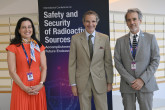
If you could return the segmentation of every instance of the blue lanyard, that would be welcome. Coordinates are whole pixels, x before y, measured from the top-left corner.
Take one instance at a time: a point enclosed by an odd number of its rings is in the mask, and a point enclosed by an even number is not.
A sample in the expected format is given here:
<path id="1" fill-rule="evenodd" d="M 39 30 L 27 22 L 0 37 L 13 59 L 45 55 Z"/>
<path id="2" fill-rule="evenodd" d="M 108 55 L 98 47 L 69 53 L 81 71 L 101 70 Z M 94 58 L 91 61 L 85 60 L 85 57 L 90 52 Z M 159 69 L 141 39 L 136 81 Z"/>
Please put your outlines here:
<path id="1" fill-rule="evenodd" d="M 129 39 L 131 52 L 133 55 L 133 48 L 132 47 L 130 37 Z M 136 48 L 137 50 L 138 44 L 137 42 Z"/>
<path id="2" fill-rule="evenodd" d="M 23 44 L 22 43 L 22 47 L 24 51 L 27 61 L 27 62 L 29 66 L 29 70 L 30 69 L 32 62 L 32 58 L 30 63 L 28 57 L 28 56 L 25 49 Z"/>

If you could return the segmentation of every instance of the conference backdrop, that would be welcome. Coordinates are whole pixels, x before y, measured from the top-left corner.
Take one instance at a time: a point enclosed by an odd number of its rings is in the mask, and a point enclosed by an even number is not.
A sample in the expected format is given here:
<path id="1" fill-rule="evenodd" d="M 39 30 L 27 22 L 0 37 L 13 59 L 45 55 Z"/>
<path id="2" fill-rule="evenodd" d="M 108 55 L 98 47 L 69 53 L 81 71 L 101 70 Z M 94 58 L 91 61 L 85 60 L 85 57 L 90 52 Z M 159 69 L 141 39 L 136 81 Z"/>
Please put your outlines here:
<path id="1" fill-rule="evenodd" d="M 89 10 L 93 10 L 97 12 L 98 13 L 100 17 L 100 21 L 96 29 L 98 31 L 106 34 L 109 35 L 109 5 L 108 0 L 103 0 L 98 1 L 94 0 L 38 0 L 39 14 L 40 37 L 41 44 L 42 43 L 46 48 L 45 53 L 46 51 L 47 63 L 47 78 L 45 84 L 46 90 L 47 102 L 48 110 L 78 110 L 80 109 L 79 104 L 78 97 L 74 97 L 72 94 L 70 84 L 69 86 L 68 69 L 68 63 L 70 44 L 72 34 L 73 35 L 84 31 L 84 27 L 82 21 L 82 16 L 85 12 Z M 112 92 L 108 92 L 108 102 L 109 110 L 112 110 Z M 96 110 L 95 109 L 94 105 L 92 100 L 92 110 Z"/>

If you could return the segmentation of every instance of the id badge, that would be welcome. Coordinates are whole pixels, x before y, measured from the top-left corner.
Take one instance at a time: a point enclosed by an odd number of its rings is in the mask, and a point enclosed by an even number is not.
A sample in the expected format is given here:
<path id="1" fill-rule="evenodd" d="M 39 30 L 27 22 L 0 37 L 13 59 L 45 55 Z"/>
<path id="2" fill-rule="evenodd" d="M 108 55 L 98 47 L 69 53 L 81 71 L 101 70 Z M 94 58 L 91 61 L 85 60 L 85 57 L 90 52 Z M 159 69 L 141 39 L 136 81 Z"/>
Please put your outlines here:
<path id="1" fill-rule="evenodd" d="M 132 70 L 136 70 L 136 62 L 133 61 L 131 64 L 131 68 Z"/>
<path id="2" fill-rule="evenodd" d="M 27 75 L 28 81 L 32 81 L 33 80 L 33 76 L 32 72 L 31 72 L 27 73 Z"/>

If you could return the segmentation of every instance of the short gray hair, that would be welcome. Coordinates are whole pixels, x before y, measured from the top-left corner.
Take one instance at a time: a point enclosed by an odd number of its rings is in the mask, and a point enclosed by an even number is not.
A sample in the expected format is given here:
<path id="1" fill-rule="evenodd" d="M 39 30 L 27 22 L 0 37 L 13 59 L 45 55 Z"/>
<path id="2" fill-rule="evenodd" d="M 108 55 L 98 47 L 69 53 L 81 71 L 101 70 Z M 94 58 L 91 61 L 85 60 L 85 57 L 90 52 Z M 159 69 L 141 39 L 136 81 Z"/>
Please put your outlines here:
<path id="1" fill-rule="evenodd" d="M 137 8 L 130 8 L 132 9 L 128 9 L 126 14 L 125 15 L 125 21 L 127 21 L 127 14 L 129 13 L 136 12 L 138 15 L 139 20 L 143 20 L 142 19 L 143 16 L 141 11 Z"/>
<path id="2" fill-rule="evenodd" d="M 86 12 L 85 12 L 82 18 L 82 21 L 85 22 L 85 17 L 88 15 L 95 15 L 96 17 L 96 22 L 98 23 L 100 19 L 99 20 L 99 15 L 94 11 L 90 10 Z"/>

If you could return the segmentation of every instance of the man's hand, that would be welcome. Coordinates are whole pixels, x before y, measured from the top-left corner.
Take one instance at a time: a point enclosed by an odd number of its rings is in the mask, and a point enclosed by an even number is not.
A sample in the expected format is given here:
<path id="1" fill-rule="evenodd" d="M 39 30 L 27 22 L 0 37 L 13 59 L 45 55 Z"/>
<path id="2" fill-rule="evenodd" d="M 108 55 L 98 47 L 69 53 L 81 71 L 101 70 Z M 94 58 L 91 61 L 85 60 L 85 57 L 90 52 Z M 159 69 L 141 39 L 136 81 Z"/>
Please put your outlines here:
<path id="1" fill-rule="evenodd" d="M 112 89 L 112 83 L 108 83 L 107 86 L 107 92 L 111 91 Z"/>
<path id="2" fill-rule="evenodd" d="M 74 96 L 78 96 L 78 93 L 77 86 L 72 86 L 72 92 Z"/>
<path id="3" fill-rule="evenodd" d="M 139 78 L 137 79 L 132 82 L 132 86 L 131 87 L 135 90 L 139 90 L 143 87 L 144 83 L 145 82 L 141 79 Z"/>

